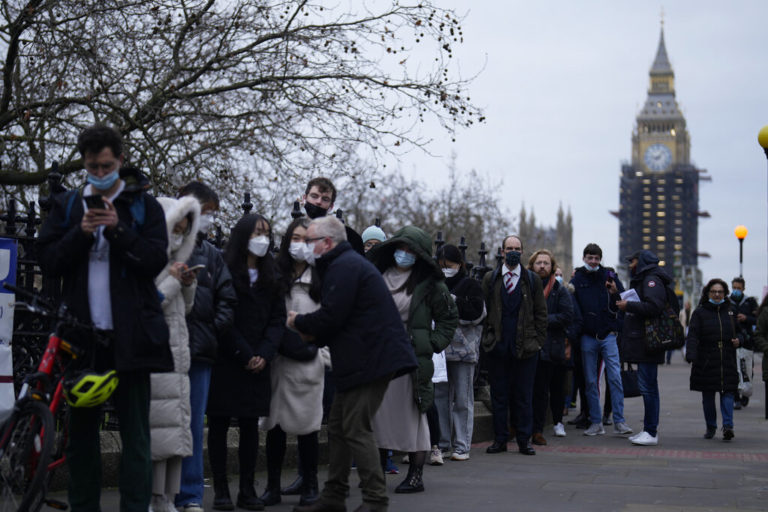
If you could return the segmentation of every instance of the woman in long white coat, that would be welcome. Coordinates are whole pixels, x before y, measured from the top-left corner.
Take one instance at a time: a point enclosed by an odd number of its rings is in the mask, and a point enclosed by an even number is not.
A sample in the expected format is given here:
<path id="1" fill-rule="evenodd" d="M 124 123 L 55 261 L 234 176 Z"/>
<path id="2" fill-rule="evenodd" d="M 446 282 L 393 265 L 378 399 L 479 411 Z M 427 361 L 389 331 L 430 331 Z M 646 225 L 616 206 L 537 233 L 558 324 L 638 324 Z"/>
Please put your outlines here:
<path id="1" fill-rule="evenodd" d="M 318 349 L 316 345 L 302 341 L 296 332 L 285 330 L 278 354 L 272 362 L 271 375 L 272 391 L 269 416 L 261 419 L 260 429 L 268 430 L 266 444 L 268 477 L 267 488 L 261 499 L 267 507 L 281 502 L 280 478 L 286 443 L 286 433 L 297 435 L 300 470 L 302 478 L 300 505 L 312 505 L 319 497 L 317 476 L 318 454 L 318 432 L 321 428 L 325 367 L 330 365 L 330 355 L 326 347 Z M 278 258 L 281 285 L 285 295 L 286 309 L 304 314 L 319 310 L 320 284 L 313 267 L 307 264 L 305 257 L 309 249 L 305 243 L 305 236 L 310 219 L 302 217 L 293 221 L 286 230 Z"/>
<path id="2" fill-rule="evenodd" d="M 153 495 L 150 510 L 154 512 L 175 512 L 174 499 L 180 488 L 182 458 L 192 456 L 193 444 L 190 426 L 191 413 L 188 371 L 190 366 L 189 338 L 185 316 L 193 307 L 196 285 L 196 273 L 188 270 L 185 264 L 194 249 L 200 214 L 200 203 L 193 197 L 177 198 L 157 198 L 165 213 L 169 241 L 168 250 L 169 259 L 167 265 L 154 281 L 161 296 L 164 314 L 170 333 L 170 346 L 174 362 L 174 372 L 151 374 L 150 426 L 153 467 Z"/>

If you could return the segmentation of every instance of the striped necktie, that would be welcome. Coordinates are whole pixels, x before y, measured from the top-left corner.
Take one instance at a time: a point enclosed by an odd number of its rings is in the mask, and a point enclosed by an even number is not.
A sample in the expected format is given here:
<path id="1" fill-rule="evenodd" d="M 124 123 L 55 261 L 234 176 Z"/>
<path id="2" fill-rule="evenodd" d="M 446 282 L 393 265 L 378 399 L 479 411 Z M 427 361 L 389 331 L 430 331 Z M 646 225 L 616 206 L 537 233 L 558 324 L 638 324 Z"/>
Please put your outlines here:
<path id="1" fill-rule="evenodd" d="M 508 294 L 512 293 L 514 289 L 513 280 L 513 272 L 509 271 L 504 274 L 504 282 L 505 288 Z"/>

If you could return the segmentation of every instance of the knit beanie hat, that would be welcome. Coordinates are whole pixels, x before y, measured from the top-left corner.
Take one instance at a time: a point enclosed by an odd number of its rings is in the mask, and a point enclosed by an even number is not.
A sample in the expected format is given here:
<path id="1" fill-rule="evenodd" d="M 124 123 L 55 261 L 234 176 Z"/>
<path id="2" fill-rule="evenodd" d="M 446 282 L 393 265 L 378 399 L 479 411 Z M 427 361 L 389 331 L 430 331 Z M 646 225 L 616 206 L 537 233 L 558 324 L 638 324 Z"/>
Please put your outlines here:
<path id="1" fill-rule="evenodd" d="M 371 225 L 362 232 L 362 238 L 363 244 L 370 240 L 377 240 L 383 243 L 387 238 L 383 230 L 379 227 L 375 225 Z"/>
<path id="2" fill-rule="evenodd" d="M 464 263 L 460 250 L 456 246 L 449 244 L 444 244 L 439 250 L 437 256 L 438 260 L 443 260 L 449 261 L 455 263 Z"/>

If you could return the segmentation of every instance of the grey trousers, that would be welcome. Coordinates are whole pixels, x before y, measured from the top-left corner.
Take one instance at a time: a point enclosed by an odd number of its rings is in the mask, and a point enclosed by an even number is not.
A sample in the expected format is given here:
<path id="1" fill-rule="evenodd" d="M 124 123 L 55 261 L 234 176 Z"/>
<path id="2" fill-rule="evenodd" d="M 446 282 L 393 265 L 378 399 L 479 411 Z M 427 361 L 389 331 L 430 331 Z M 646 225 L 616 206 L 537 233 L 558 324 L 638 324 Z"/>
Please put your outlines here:
<path id="1" fill-rule="evenodd" d="M 473 434 L 474 408 L 473 375 L 476 364 L 452 361 L 447 361 L 448 382 L 435 384 L 435 403 L 438 413 L 441 433 L 439 447 L 444 452 L 450 451 L 461 454 L 469 453 Z"/>

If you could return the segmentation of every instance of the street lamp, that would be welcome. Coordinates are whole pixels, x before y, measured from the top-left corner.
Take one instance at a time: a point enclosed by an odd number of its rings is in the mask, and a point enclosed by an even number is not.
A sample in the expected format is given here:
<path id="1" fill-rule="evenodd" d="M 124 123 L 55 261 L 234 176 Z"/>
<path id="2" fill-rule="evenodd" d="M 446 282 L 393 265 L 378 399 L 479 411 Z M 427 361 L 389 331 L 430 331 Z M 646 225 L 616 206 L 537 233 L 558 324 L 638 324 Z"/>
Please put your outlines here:
<path id="1" fill-rule="evenodd" d="M 767 126 L 762 127 L 758 134 L 758 141 L 760 145 L 763 149 L 767 159 L 768 159 L 768 124 Z M 768 419 L 768 400 L 765 400 L 765 419 Z M 768 381 L 765 381 L 765 387 L 766 397 L 768 397 Z"/>
<path id="2" fill-rule="evenodd" d="M 735 235 L 739 241 L 739 276 L 743 278 L 743 242 L 748 233 L 747 228 L 743 225 L 738 225 L 734 231 Z"/>

